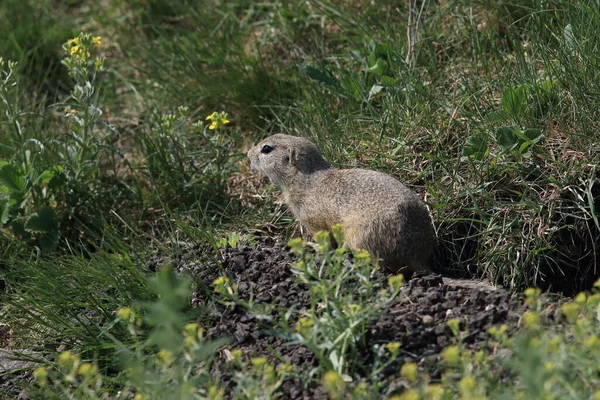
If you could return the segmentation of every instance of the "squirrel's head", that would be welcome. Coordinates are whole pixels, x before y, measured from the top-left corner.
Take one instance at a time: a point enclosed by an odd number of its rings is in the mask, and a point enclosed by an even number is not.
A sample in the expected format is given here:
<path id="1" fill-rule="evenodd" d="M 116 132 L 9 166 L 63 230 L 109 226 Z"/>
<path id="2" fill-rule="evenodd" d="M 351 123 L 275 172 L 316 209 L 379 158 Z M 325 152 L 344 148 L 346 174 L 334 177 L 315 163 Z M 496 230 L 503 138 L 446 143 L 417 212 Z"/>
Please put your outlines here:
<path id="1" fill-rule="evenodd" d="M 285 188 L 300 180 L 305 176 L 315 172 L 324 170 L 329 168 L 330 166 L 321 155 L 317 147 L 308 139 L 284 134 L 275 134 L 265 139 L 251 149 L 247 154 L 250 160 L 252 169 L 265 175 L 273 182 Z"/>

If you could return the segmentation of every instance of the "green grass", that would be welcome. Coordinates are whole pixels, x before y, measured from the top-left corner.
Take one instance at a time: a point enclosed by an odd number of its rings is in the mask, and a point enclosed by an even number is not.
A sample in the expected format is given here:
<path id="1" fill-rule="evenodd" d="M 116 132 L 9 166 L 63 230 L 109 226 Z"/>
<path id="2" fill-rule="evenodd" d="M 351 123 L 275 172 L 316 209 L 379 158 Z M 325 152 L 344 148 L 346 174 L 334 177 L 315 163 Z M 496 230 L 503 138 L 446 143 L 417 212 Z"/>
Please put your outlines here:
<path id="1" fill-rule="evenodd" d="M 435 269 L 454 276 L 483 277 L 515 291 L 534 286 L 571 294 L 590 287 L 599 276 L 600 210 L 600 81 L 599 77 L 600 9 L 594 2 L 548 1 L 468 1 L 410 2 L 353 0 L 267 1 L 166 0 L 94 2 L 86 0 L 6 1 L 0 5 L 0 56 L 3 60 L 0 91 L 0 274 L 5 287 L 0 310 L 19 333 L 19 344 L 29 349 L 35 341 L 51 355 L 58 343 L 69 343 L 81 354 L 115 362 L 118 346 L 108 336 L 126 341 L 127 331 L 114 324 L 115 309 L 155 298 L 144 277 L 151 274 L 143 262 L 158 251 L 174 257 L 193 245 L 207 248 L 207 257 L 217 266 L 219 242 L 268 223 L 289 236 L 290 218 L 273 206 L 276 190 L 257 191 L 243 154 L 251 144 L 270 133 L 283 132 L 311 137 L 336 166 L 372 168 L 388 172 L 420 193 L 431 209 L 439 239 Z M 83 32 L 103 37 L 100 47 L 89 43 L 90 59 L 79 64 L 78 53 L 66 54 L 61 45 Z M 232 123 L 214 130 L 207 129 L 206 115 L 223 110 Z M 105 58 L 103 68 L 93 67 L 93 61 Z M 185 387 L 187 377 L 172 378 Z"/>

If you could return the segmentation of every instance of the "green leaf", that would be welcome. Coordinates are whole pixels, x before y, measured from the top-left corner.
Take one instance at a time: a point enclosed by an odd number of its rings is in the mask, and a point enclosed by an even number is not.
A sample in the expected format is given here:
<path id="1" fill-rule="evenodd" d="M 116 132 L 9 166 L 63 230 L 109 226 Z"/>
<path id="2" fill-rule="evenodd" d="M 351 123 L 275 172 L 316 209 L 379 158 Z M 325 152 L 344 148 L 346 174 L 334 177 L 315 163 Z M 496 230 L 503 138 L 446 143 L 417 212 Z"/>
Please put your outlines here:
<path id="1" fill-rule="evenodd" d="M 368 67 L 372 67 L 376 64 L 377 60 L 377 56 L 375 52 L 370 52 L 367 58 L 367 65 Z"/>
<path id="2" fill-rule="evenodd" d="M 26 232 L 37 234 L 39 246 L 43 252 L 50 252 L 57 248 L 59 236 L 59 221 L 56 212 L 51 207 L 45 207 L 38 211 L 40 212 L 29 217 L 25 223 L 24 228 Z"/>
<path id="3" fill-rule="evenodd" d="M 377 76 L 383 76 L 386 71 L 386 65 L 383 59 L 379 58 L 378 58 L 375 64 L 367 69 L 366 71 L 373 74 Z"/>
<path id="4" fill-rule="evenodd" d="M 469 157 L 473 158 L 477 160 L 481 160 L 487 155 L 488 149 L 488 144 L 487 137 L 480 134 L 469 136 L 466 140 L 466 145 L 463 151 L 463 156 Z"/>
<path id="5" fill-rule="evenodd" d="M 324 69 L 320 69 L 304 64 L 299 66 L 300 71 L 312 79 L 327 85 L 333 86 L 337 83 L 335 79 L 329 72 Z"/>
<path id="6" fill-rule="evenodd" d="M 48 183 L 48 189 L 53 190 L 59 188 L 64 185 L 67 181 L 66 175 L 64 173 L 62 169 L 62 167 L 60 167 L 60 171 L 59 169 Z"/>
<path id="7" fill-rule="evenodd" d="M 41 173 L 34 182 L 39 185 L 44 185 L 49 184 L 49 182 L 55 179 L 55 178 L 58 174 L 62 174 L 63 170 L 62 166 L 57 165 L 48 168 Z"/>
<path id="8" fill-rule="evenodd" d="M 396 80 L 390 76 L 384 75 L 382 77 L 381 75 L 381 80 L 382 84 L 388 87 L 391 87 L 396 86 Z"/>
<path id="9" fill-rule="evenodd" d="M 496 140 L 499 145 L 507 150 L 511 150 L 515 148 L 519 143 L 518 136 L 514 133 L 520 129 L 514 126 L 505 126 L 499 127 L 496 131 Z"/>
<path id="10" fill-rule="evenodd" d="M 30 216 L 27 220 L 25 224 L 25 231 L 33 233 L 47 233 L 58 232 L 59 228 L 59 224 L 58 217 L 56 213 L 53 208 L 47 207 L 43 207 L 39 212 Z"/>
<path id="11" fill-rule="evenodd" d="M 544 93 L 549 96 L 553 94 L 555 90 L 556 85 L 556 81 L 554 80 L 546 80 L 541 82 L 537 85 L 538 89 Z"/>
<path id="12" fill-rule="evenodd" d="M 25 181 L 23 176 L 18 170 L 18 169 L 11 164 L 6 164 L 0 168 L 0 183 L 7 187 L 10 190 L 16 192 L 21 192 L 25 185 Z"/>
<path id="13" fill-rule="evenodd" d="M 487 113 L 484 118 L 487 122 L 492 123 L 500 123 L 505 122 L 510 119 L 510 115 L 504 110 L 502 109 L 500 110 L 495 110 Z"/>
<path id="14" fill-rule="evenodd" d="M 524 154 L 526 153 L 529 148 L 533 145 L 533 143 L 529 141 L 525 141 L 527 142 L 522 142 L 520 146 L 519 147 L 519 153 Z"/>
<path id="15" fill-rule="evenodd" d="M 529 85 L 524 84 L 514 88 L 509 88 L 504 91 L 501 100 L 501 104 L 504 110 L 512 117 L 517 119 L 524 116 L 527 106 L 527 94 L 530 88 Z"/>
<path id="16" fill-rule="evenodd" d="M 44 234 L 39 237 L 39 243 L 38 241 L 39 246 L 44 253 L 49 253 L 55 250 L 58 244 L 59 235 L 58 231 L 50 233 Z"/>
<path id="17" fill-rule="evenodd" d="M 11 224 L 11 226 L 13 233 L 17 236 L 23 236 L 27 234 L 25 230 L 25 220 L 22 218 L 18 218 L 14 220 L 13 220 Z"/>
<path id="18" fill-rule="evenodd" d="M 384 89 L 384 87 L 379 85 L 373 85 L 370 90 L 368 99 L 370 100 L 377 97 L 381 96 Z"/>
<path id="19" fill-rule="evenodd" d="M 385 56 L 387 58 L 389 54 L 390 54 L 392 49 L 391 46 L 386 43 L 378 43 L 380 44 L 376 44 L 374 51 L 377 55 L 381 56 Z"/>
<path id="20" fill-rule="evenodd" d="M 525 137 L 532 142 L 535 143 L 539 142 L 543 137 L 542 132 L 536 129 L 527 129 L 523 132 Z"/>
<path id="21" fill-rule="evenodd" d="M 8 200 L 0 200 L 0 225 L 4 225 L 8 222 L 9 214 L 9 210 L 10 208 Z"/>
<path id="22" fill-rule="evenodd" d="M 564 29 L 563 34 L 563 39 L 566 46 L 569 50 L 576 50 L 578 46 L 578 42 L 573 31 L 572 25 L 571 24 L 567 24 Z"/>

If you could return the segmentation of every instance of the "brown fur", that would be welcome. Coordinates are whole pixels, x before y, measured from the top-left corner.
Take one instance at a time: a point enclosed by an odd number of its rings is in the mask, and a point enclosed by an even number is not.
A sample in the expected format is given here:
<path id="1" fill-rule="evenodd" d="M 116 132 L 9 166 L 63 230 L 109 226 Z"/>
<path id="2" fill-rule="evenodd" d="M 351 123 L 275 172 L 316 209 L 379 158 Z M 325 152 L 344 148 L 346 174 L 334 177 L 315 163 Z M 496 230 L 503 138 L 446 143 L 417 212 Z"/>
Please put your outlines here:
<path id="1" fill-rule="evenodd" d="M 405 186 L 389 175 L 377 171 L 361 169 L 339 169 L 331 167 L 324 159 L 315 145 L 309 139 L 282 134 L 277 134 L 267 138 L 247 152 L 253 169 L 266 175 L 272 181 L 282 187 L 284 199 L 299 222 L 312 234 L 320 230 L 329 230 L 335 223 L 344 225 L 345 239 L 353 249 L 364 249 L 382 260 L 382 265 L 392 271 L 405 273 L 430 271 L 435 235 L 430 216 L 423 202 Z M 267 153 L 260 152 L 266 144 L 273 149 Z"/>

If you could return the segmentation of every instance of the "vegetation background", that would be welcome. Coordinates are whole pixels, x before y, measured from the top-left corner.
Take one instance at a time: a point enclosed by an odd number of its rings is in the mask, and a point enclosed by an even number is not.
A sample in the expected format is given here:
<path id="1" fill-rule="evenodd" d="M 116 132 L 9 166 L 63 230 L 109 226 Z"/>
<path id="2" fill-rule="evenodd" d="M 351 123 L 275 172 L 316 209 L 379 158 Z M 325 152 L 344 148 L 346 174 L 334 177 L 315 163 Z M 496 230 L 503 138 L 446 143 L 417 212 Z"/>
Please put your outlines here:
<path id="1" fill-rule="evenodd" d="M 269 133 L 282 132 L 311 137 L 336 166 L 373 168 L 390 173 L 417 191 L 431 208 L 440 242 L 436 267 L 448 275 L 484 278 L 514 290 L 536 287 L 571 294 L 590 288 L 600 275 L 600 171 L 600 5 L 594 1 L 538 0 L 401 1 L 331 0 L 288 1 L 150 0 L 3 0 L 0 6 L 0 210 L 0 275 L 3 293 L 1 314 L 12 329 L 12 346 L 41 350 L 50 361 L 62 342 L 97 364 L 106 376 L 115 376 L 114 357 L 125 342 L 134 347 L 140 370 L 152 369 L 143 360 L 158 343 L 137 337 L 137 314 L 122 313 L 129 325 L 115 322 L 115 310 L 129 310 L 151 302 L 176 310 L 169 333 L 179 332 L 190 319 L 183 303 L 191 282 L 158 275 L 159 286 L 148 281 L 150 259 L 158 253 L 173 260 L 193 247 L 204 249 L 205 263 L 218 269 L 221 248 L 251 242 L 253 230 L 293 237 L 293 224 L 284 208 L 274 205 L 277 191 L 249 173 L 244 151 Z M 81 363 L 66 356 L 66 367 Z M 148 305 L 147 317 L 160 312 Z"/>

